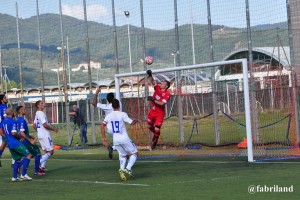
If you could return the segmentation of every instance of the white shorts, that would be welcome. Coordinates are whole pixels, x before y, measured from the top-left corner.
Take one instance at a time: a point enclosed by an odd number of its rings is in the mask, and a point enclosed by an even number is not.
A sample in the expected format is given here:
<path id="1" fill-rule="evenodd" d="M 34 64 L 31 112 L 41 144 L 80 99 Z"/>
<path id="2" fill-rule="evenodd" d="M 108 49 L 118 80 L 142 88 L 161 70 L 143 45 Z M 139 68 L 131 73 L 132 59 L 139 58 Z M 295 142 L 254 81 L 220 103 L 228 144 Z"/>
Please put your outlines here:
<path id="1" fill-rule="evenodd" d="M 138 150 L 134 142 L 132 141 L 128 142 L 127 142 L 123 144 L 114 145 L 116 150 L 118 151 L 119 155 L 124 157 L 125 156 L 129 154 L 134 154 L 138 152 Z"/>
<path id="2" fill-rule="evenodd" d="M 50 151 L 53 150 L 53 142 L 50 135 L 49 136 L 41 138 L 39 138 L 39 141 L 42 149 L 46 151 Z"/>

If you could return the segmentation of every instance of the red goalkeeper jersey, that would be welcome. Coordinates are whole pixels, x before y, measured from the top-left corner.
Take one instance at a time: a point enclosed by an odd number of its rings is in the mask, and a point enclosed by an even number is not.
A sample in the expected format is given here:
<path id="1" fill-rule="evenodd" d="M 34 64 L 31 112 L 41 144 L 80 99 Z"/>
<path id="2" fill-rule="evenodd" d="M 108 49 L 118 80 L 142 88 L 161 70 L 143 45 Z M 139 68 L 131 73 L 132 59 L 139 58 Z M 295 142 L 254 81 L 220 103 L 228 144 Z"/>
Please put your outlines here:
<path id="1" fill-rule="evenodd" d="M 152 105 L 153 105 L 151 109 L 154 111 L 156 111 L 160 113 L 165 113 L 165 105 L 167 102 L 170 98 L 170 92 L 167 90 L 162 91 L 159 85 L 155 85 L 154 87 L 154 91 L 155 91 L 152 97 L 157 100 L 159 101 L 163 101 L 165 104 L 163 105 L 161 105 L 155 104 L 153 101 Z"/>

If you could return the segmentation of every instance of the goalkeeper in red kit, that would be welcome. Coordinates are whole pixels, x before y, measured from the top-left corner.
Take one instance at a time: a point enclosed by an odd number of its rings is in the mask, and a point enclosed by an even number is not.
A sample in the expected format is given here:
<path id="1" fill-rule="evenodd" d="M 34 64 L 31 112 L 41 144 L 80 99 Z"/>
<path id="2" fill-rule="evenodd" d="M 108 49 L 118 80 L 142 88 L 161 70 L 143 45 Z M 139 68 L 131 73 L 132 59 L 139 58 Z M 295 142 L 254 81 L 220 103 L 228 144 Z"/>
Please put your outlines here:
<path id="1" fill-rule="evenodd" d="M 153 77 L 152 76 L 152 72 L 151 70 L 147 70 L 148 77 L 148 81 L 154 86 L 154 93 L 152 96 L 148 96 L 147 100 L 151 102 L 152 106 L 150 112 L 148 113 L 147 120 L 149 130 L 154 133 L 154 135 L 152 139 L 152 143 L 151 148 L 152 150 L 156 148 L 160 134 L 160 130 L 162 126 L 165 115 L 165 105 L 168 101 L 170 98 L 170 91 L 169 93 L 168 89 L 170 86 L 170 82 L 166 80 L 164 81 L 160 84 L 156 84 Z"/>

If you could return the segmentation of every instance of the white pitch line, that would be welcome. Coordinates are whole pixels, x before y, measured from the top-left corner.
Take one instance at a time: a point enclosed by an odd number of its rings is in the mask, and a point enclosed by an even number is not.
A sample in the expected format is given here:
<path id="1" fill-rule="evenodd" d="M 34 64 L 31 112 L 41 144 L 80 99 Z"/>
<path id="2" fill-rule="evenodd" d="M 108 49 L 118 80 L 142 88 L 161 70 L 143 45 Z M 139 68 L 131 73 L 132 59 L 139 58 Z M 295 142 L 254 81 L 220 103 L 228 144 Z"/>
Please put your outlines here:
<path id="1" fill-rule="evenodd" d="M 221 180 L 226 179 L 230 179 L 241 178 L 241 176 L 229 176 L 227 177 L 218 177 L 210 179 L 212 181 Z"/>
<path id="2" fill-rule="evenodd" d="M 258 162 L 254 162 L 257 164 L 273 164 L 271 163 L 275 164 L 273 163 L 278 164 L 300 164 L 300 162 L 296 161 L 297 162 L 285 161 L 287 162 L 279 161 L 260 161 Z"/>
<path id="3" fill-rule="evenodd" d="M 249 163 L 246 161 L 207 161 L 203 160 L 191 161 L 174 161 L 158 160 L 154 160 L 148 159 L 150 160 L 139 160 L 136 162 L 147 163 L 205 163 L 224 164 L 230 164 L 245 163 Z M 76 161 L 85 162 L 113 162 L 118 160 L 83 160 L 75 159 L 77 160 L 71 159 L 59 159 L 51 158 L 52 161 L 61 161 L 72 162 Z M 253 164 L 300 164 L 300 162 L 280 161 L 262 161 L 258 162 L 253 162 Z M 1 159 L 4 160 L 12 160 L 10 159 Z"/>
<path id="4" fill-rule="evenodd" d="M 188 180 L 180 181 L 172 182 L 161 184 L 155 184 L 158 185 L 166 185 L 179 184 L 190 183 L 197 182 L 208 181 L 205 179 L 196 179 L 194 180 Z M 229 179 L 240 178 L 240 176 L 235 176 L 233 177 L 218 177 L 210 179 L 210 181 L 214 181 L 224 179 Z"/>
<path id="5" fill-rule="evenodd" d="M 158 160 L 154 160 L 148 159 L 150 160 L 139 160 L 136 162 L 149 163 L 209 163 L 222 164 L 227 163 L 231 164 L 238 163 L 248 163 L 245 161 L 177 161 L 179 160 L 175 161 Z M 74 162 L 72 161 L 89 162 L 107 162 L 118 161 L 116 160 L 81 160 L 63 159 L 59 159 L 51 158 L 51 160 L 60 161 L 69 161 Z"/>
<path id="6" fill-rule="evenodd" d="M 195 182 L 199 182 L 204 180 L 202 179 L 198 179 L 194 180 L 182 181 L 172 182 L 161 184 L 155 184 L 158 185 L 166 185 L 179 184 L 190 183 Z"/>
<path id="7" fill-rule="evenodd" d="M 116 185 L 133 186 L 137 186 L 146 187 L 151 185 L 145 184 L 139 184 L 123 183 L 115 183 L 111 182 L 95 181 L 88 181 L 72 180 L 51 180 L 47 179 L 35 180 L 35 179 L 32 181 L 45 182 L 57 182 L 74 183 L 81 183 L 98 184 L 112 185 Z"/>

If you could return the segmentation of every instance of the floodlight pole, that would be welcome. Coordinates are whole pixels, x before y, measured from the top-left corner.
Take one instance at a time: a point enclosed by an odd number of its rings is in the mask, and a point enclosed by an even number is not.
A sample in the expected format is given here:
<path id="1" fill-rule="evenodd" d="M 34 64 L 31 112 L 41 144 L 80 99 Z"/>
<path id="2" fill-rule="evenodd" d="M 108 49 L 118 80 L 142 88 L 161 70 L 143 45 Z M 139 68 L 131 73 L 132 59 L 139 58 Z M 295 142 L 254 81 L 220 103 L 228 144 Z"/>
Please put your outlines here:
<path id="1" fill-rule="evenodd" d="M 45 98 L 44 85 L 44 77 L 42 55 L 41 40 L 40 29 L 39 12 L 39 7 L 38 0 L 36 0 L 36 4 L 37 20 L 38 37 L 39 54 L 40 68 L 41 90 L 42 90 L 42 101 L 45 102 Z"/>
<path id="2" fill-rule="evenodd" d="M 113 24 L 113 30 L 114 42 L 115 58 L 115 65 L 116 69 L 115 67 L 116 74 L 119 74 L 119 70 L 118 55 L 118 50 L 117 39 L 116 26 L 115 11 L 115 4 L 114 0 L 112 0 L 112 8 Z"/>
<path id="3" fill-rule="evenodd" d="M 68 143 L 70 146 L 71 142 L 70 123 L 69 110 L 69 104 L 67 87 L 66 72 L 65 66 L 64 45 L 64 32 L 62 15 L 62 11 L 61 0 L 59 0 L 60 21 L 61 29 L 61 55 L 62 65 L 62 69 L 64 88 L 64 93 L 65 111 L 66 121 L 67 125 L 68 139 Z"/>
<path id="4" fill-rule="evenodd" d="M 218 116 L 217 103 L 216 86 L 215 79 L 215 75 L 216 71 L 214 67 L 212 70 L 211 68 L 211 78 L 212 92 L 213 110 L 214 129 L 215 139 L 215 144 L 218 145 L 219 145 L 220 141 L 220 132 Z M 210 61 L 213 62 L 214 62 L 214 51 L 213 47 L 212 28 L 211 18 L 210 5 L 210 0 L 207 0 L 207 4 L 208 24 L 209 39 L 210 55 Z"/>
<path id="5" fill-rule="evenodd" d="M 184 140 L 184 136 L 183 117 L 182 101 L 181 92 L 181 81 L 180 76 L 181 78 L 181 73 L 179 70 L 177 74 L 178 76 L 177 80 L 176 82 L 178 94 L 177 95 L 177 103 L 179 122 L 179 128 L 180 138 L 180 142 L 183 146 Z M 175 20 L 174 18 L 175 23 L 175 27 L 176 53 L 176 66 L 178 66 L 179 67 L 181 65 L 180 60 L 180 54 L 179 35 L 178 19 L 177 8 L 177 0 L 174 0 L 174 14 Z"/>
<path id="6" fill-rule="evenodd" d="M 21 59 L 21 52 L 20 41 L 19 26 L 19 22 L 18 18 L 19 20 L 18 11 L 18 4 L 16 1 L 16 18 L 17 34 L 18 51 L 19 68 L 20 83 L 21 97 L 21 105 L 24 105 L 24 100 L 23 95 L 24 97 L 23 86 L 23 75 L 22 68 L 23 70 Z"/>
<path id="7" fill-rule="evenodd" d="M 131 50 L 131 46 L 130 31 L 130 27 L 129 20 L 130 12 L 128 11 L 124 11 L 124 13 L 127 19 L 127 23 L 128 35 L 128 41 L 129 57 L 129 61 L 130 71 L 132 74 L 132 63 Z"/>
<path id="8" fill-rule="evenodd" d="M 72 93 L 71 86 L 71 79 L 70 77 L 71 73 L 70 66 L 70 62 L 69 47 L 69 39 L 68 35 L 66 35 L 67 43 L 67 48 L 66 46 L 67 54 L 67 58 L 68 72 L 68 77 L 69 81 L 68 83 L 70 90 L 69 94 L 70 100 L 71 102 L 71 91 Z"/>
<path id="9" fill-rule="evenodd" d="M 176 56 L 177 52 L 175 51 L 174 50 L 171 54 L 173 57 L 173 66 L 176 67 Z M 176 70 L 175 73 L 175 83 L 177 84 L 177 79 L 178 79 Z M 176 86 L 177 86 L 178 85 L 176 85 Z"/>
<path id="10" fill-rule="evenodd" d="M 249 4 L 249 0 L 245 0 L 246 8 L 246 14 L 247 30 L 248 50 L 248 59 L 250 78 L 250 88 L 249 86 L 250 93 L 250 102 L 251 114 L 252 122 L 251 120 L 252 126 L 252 133 L 254 141 L 258 143 L 259 141 L 258 121 L 258 116 L 256 106 L 256 95 L 255 86 L 256 88 L 255 81 L 253 68 L 253 64 L 252 39 L 251 32 L 250 17 Z"/>
<path id="11" fill-rule="evenodd" d="M 194 33 L 193 18 L 193 9 L 192 5 L 191 0 L 189 0 L 190 7 L 190 11 L 191 25 L 191 31 L 192 47 L 192 51 L 193 65 L 197 64 L 196 63 L 195 56 L 195 50 L 194 37 Z M 197 71 L 195 70 L 193 70 L 194 74 L 194 79 L 195 89 L 195 93 L 199 92 L 198 91 L 197 86 Z"/>
<path id="12" fill-rule="evenodd" d="M 90 100 L 93 98 L 92 85 L 91 66 L 90 63 L 90 52 L 89 39 L 88 24 L 87 17 L 86 0 L 83 0 L 84 13 L 84 17 L 86 32 L 86 39 L 87 57 L 88 70 L 89 88 L 89 92 Z M 91 120 L 92 126 L 92 130 L 93 142 L 95 145 L 96 141 L 96 132 L 95 127 L 94 110 L 94 106 L 91 105 L 91 101 L 90 104 Z"/>
<path id="13" fill-rule="evenodd" d="M 1 92 L 4 93 L 3 80 L 3 72 L 2 57 L 2 48 L 0 43 L 0 71 L 1 85 Z"/>
<path id="14" fill-rule="evenodd" d="M 294 45 L 293 41 L 296 40 L 293 35 L 294 32 L 292 24 L 292 16 L 291 14 L 292 10 L 297 10 L 297 6 L 294 6 L 298 3 L 297 2 L 293 0 L 286 0 L 287 15 L 288 29 L 289 40 L 290 54 L 290 61 L 292 77 L 292 83 L 294 102 L 296 106 L 294 107 L 295 116 L 296 138 L 299 145 L 300 141 L 299 143 L 300 133 L 300 125 L 299 127 L 300 121 L 299 122 L 300 116 L 299 107 L 298 103 L 299 97 L 297 93 L 299 90 L 297 76 L 298 71 L 296 67 L 295 51 L 294 46 L 298 46 L 296 44 Z M 298 29 L 295 29 L 296 33 Z M 290 8 L 293 7 L 293 9 Z"/>
<path id="15" fill-rule="evenodd" d="M 144 19 L 143 4 L 143 0 L 140 0 L 140 7 L 141 23 L 141 27 L 142 39 L 143 55 L 143 69 L 146 71 L 148 68 L 145 62 L 146 52 L 146 47 L 145 36 Z M 147 83 L 146 85 L 147 75 L 146 73 L 144 76 L 145 84 L 144 91 L 145 97 L 149 95 L 149 88 Z M 146 109 L 147 105 L 147 101 L 144 101 L 144 106 Z M 146 111 L 144 108 L 144 116 L 146 116 Z"/>

